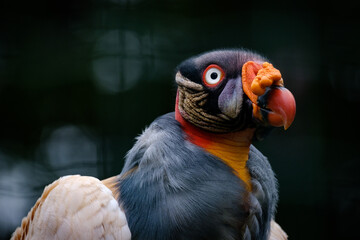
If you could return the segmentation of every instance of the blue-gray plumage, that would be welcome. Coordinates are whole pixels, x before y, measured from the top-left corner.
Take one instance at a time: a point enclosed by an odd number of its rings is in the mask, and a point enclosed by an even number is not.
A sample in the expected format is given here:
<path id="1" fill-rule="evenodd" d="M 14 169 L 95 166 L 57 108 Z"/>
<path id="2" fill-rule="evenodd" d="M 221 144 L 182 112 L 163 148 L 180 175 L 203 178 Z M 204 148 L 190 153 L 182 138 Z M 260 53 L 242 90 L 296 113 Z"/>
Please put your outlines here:
<path id="1" fill-rule="evenodd" d="M 275 177 L 267 160 L 256 148 L 252 146 L 247 164 L 252 177 L 253 193 L 247 193 L 241 180 L 233 174 L 231 169 L 221 161 L 197 146 L 186 140 L 180 125 L 174 118 L 174 113 L 170 113 L 159 118 L 150 125 L 138 139 L 135 145 L 129 152 L 122 172 L 123 178 L 119 183 L 121 202 L 127 216 L 133 239 L 247 239 L 264 239 L 268 232 L 270 219 L 273 215 L 278 196 Z M 250 202 L 244 201 L 247 194 L 251 195 Z"/>
<path id="2" fill-rule="evenodd" d="M 269 238 L 270 223 L 273 219 L 278 198 L 276 179 L 268 161 L 251 143 L 251 139 L 258 136 L 273 126 L 289 126 L 294 118 L 295 110 L 295 102 L 291 94 L 283 86 L 280 73 L 261 56 L 244 50 L 226 50 L 206 53 L 183 62 L 178 68 L 176 79 L 178 88 L 175 112 L 159 117 L 139 136 L 135 145 L 127 154 L 125 165 L 117 181 L 119 195 L 118 200 L 126 215 L 133 239 L 175 240 L 180 239 L 219 239 L 227 240 L 255 239 L 264 240 Z M 261 88 L 266 89 L 266 94 L 255 95 Z M 258 85 L 253 88 L 253 81 Z"/>
<path id="3" fill-rule="evenodd" d="M 138 138 L 134 146 L 127 154 L 124 168 L 119 175 L 100 181 L 92 177 L 80 176 L 68 176 L 60 179 L 49 185 L 14 233 L 12 239 L 70 239 L 171 240 L 286 240 L 287 236 L 274 221 L 275 210 L 278 198 L 276 179 L 268 161 L 251 143 L 253 138 L 261 138 L 270 127 L 289 127 L 295 117 L 295 99 L 285 87 L 280 72 L 261 56 L 248 51 L 235 49 L 231 50 L 214 51 L 191 58 L 179 65 L 175 78 L 178 87 L 174 113 L 164 115 L 155 120 Z"/>

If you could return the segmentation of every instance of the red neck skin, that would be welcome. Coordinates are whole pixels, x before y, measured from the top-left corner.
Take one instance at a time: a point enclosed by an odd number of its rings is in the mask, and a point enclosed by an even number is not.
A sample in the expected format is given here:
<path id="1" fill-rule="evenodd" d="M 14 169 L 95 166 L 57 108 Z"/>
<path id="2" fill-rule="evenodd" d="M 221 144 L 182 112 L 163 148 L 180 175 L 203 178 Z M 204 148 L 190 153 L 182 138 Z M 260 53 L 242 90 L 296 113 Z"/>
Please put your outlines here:
<path id="1" fill-rule="evenodd" d="M 189 141 L 216 156 L 233 169 L 235 175 L 244 181 L 248 190 L 251 190 L 250 175 L 246 166 L 248 158 L 251 142 L 255 129 L 246 129 L 242 131 L 221 134 L 209 132 L 195 126 L 183 118 L 178 108 L 178 97 L 177 95 L 175 111 L 175 119 L 181 124 L 184 131 L 187 135 Z"/>

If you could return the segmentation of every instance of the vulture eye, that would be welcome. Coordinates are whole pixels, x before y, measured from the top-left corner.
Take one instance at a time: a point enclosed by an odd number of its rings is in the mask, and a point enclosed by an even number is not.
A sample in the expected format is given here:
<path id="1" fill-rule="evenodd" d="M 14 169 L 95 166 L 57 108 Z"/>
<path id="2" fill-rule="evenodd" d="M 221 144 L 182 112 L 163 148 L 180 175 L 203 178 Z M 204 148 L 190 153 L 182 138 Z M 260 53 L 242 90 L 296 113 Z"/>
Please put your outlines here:
<path id="1" fill-rule="evenodd" d="M 210 87 L 214 87 L 218 85 L 224 77 L 224 71 L 218 65 L 212 64 L 208 66 L 203 73 L 203 80 L 204 84 Z"/>

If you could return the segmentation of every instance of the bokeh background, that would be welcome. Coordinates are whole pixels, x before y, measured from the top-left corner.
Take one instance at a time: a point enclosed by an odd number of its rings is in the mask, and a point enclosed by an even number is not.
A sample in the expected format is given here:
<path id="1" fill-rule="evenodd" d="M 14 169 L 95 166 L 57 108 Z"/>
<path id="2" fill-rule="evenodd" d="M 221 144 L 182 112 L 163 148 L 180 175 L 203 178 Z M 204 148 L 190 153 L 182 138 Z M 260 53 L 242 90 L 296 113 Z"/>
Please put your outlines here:
<path id="1" fill-rule="evenodd" d="M 264 140 L 255 144 L 270 160 L 279 180 L 280 192 L 277 220 L 293 239 L 360 239 L 359 223 L 360 211 L 359 106 L 360 102 L 359 17 L 354 4 L 341 1 L 278 1 L 250 1 L 134 0 L 60 0 L 18 1 L 2 0 L 0 4 L 0 239 L 7 239 L 40 195 L 44 186 L 61 176 L 68 174 L 92 175 L 102 179 L 119 173 L 122 167 L 124 156 L 134 143 L 134 138 L 159 115 L 173 111 L 175 98 L 174 69 L 183 60 L 193 55 L 216 48 L 243 47 L 262 53 L 282 72 L 286 85 L 293 93 L 297 101 L 297 116 L 289 131 L 276 130 Z"/>

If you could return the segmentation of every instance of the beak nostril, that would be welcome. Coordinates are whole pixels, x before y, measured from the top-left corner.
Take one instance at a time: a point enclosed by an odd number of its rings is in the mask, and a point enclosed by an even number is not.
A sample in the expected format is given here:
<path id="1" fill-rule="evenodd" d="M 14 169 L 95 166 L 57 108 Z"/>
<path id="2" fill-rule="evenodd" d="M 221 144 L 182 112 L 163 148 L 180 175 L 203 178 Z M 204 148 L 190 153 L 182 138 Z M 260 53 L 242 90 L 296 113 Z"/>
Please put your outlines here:
<path id="1" fill-rule="evenodd" d="M 258 84 L 260 83 L 255 82 L 254 84 L 254 79 L 255 79 L 259 71 L 262 67 L 262 65 L 258 63 L 256 63 L 252 61 L 248 61 L 243 65 L 242 70 L 242 83 L 244 92 L 253 103 L 256 103 L 257 101 L 258 96 L 262 94 L 261 89 L 262 89 Z M 261 92 L 257 92 L 258 89 Z"/>

